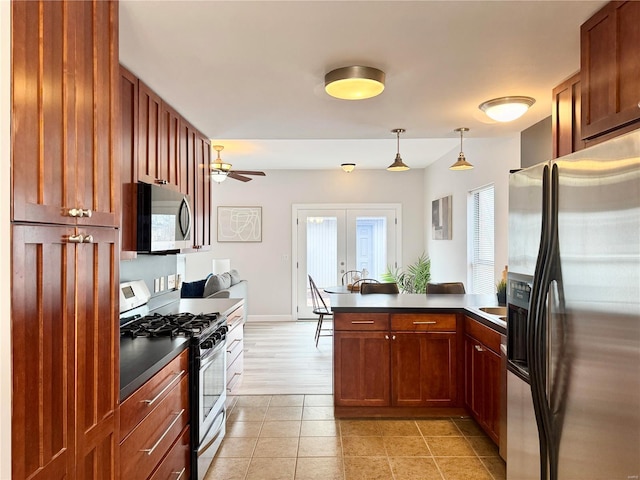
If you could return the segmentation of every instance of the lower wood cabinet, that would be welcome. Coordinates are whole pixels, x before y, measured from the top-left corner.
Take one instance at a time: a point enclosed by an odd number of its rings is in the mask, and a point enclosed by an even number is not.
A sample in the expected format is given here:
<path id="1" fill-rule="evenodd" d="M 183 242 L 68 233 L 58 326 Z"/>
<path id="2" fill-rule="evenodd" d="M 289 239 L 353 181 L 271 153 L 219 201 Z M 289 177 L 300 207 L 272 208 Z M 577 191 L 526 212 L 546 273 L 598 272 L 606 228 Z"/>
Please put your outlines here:
<path id="1" fill-rule="evenodd" d="M 165 367 L 123 402 L 120 409 L 121 416 L 120 471 L 120 478 L 144 479 L 153 478 L 169 478 L 190 470 L 189 421 L 190 416 L 189 399 L 188 351 L 185 351 Z M 183 478 L 189 478 L 183 474 Z"/>
<path id="2" fill-rule="evenodd" d="M 455 314 L 350 314 L 336 313 L 334 319 L 334 401 L 336 406 L 369 407 L 454 407 L 458 405 L 457 370 L 457 323 Z"/>
<path id="3" fill-rule="evenodd" d="M 243 368 L 243 353 L 244 345 L 243 341 L 244 333 L 244 306 L 241 306 L 227 316 L 227 321 L 228 329 L 226 341 L 227 359 L 227 392 L 232 394 L 236 392 L 242 382 Z"/>
<path id="4" fill-rule="evenodd" d="M 499 352 L 500 346 L 500 334 L 466 316 L 465 323 L 465 339 L 464 343 L 465 361 L 465 403 L 471 414 L 494 442 L 498 443 L 500 434 L 499 428 L 500 406 L 500 376 L 501 360 Z"/>

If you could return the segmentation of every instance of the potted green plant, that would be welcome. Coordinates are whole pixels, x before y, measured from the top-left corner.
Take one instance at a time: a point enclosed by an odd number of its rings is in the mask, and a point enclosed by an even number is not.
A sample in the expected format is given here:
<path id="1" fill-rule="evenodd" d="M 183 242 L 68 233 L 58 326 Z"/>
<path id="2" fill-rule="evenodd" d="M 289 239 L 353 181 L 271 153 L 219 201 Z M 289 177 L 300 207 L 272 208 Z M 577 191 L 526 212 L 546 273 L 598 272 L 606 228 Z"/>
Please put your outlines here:
<path id="1" fill-rule="evenodd" d="M 502 278 L 500 282 L 496 284 L 497 296 L 498 304 L 501 305 L 506 305 L 507 285 L 506 280 Z"/>
<path id="2" fill-rule="evenodd" d="M 397 283 L 401 293 L 426 293 L 426 286 L 430 279 L 430 258 L 423 253 L 418 258 L 415 263 L 407 266 L 405 271 L 399 268 L 392 269 L 389 265 L 386 271 L 380 278 L 386 282 L 393 282 Z"/>

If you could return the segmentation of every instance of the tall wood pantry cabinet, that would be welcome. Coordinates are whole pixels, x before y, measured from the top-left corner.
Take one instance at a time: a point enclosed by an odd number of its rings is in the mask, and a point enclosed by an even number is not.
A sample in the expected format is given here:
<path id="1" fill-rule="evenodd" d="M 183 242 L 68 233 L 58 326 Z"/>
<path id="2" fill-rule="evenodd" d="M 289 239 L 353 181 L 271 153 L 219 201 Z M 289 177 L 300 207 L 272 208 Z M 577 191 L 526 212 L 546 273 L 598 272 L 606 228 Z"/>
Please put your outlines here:
<path id="1" fill-rule="evenodd" d="M 119 379 L 117 297 L 119 253 L 117 228 L 120 220 L 119 161 L 117 108 L 118 90 L 118 5 L 116 1 L 12 1 L 12 202 L 11 206 L 12 236 L 12 470 L 13 479 L 111 479 L 117 477 Z"/>

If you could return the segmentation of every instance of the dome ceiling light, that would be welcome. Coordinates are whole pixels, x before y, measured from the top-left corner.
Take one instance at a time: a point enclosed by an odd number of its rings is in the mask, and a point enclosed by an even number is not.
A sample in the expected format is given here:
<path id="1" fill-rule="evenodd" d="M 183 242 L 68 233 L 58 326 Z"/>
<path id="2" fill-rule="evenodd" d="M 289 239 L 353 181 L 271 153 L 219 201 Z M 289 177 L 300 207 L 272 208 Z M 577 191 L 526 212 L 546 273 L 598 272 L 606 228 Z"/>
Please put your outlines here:
<path id="1" fill-rule="evenodd" d="M 356 165 L 355 163 L 342 163 L 341 166 L 342 170 L 347 173 L 349 173 L 353 171 L 355 169 Z"/>
<path id="2" fill-rule="evenodd" d="M 463 133 L 469 131 L 469 128 L 461 127 L 453 130 L 460 133 L 460 144 L 461 142 L 460 152 L 457 160 L 454 164 L 450 166 L 450 170 L 466 170 L 474 168 L 473 165 L 468 162 L 467 161 L 463 152 L 462 146 L 463 140 Z"/>
<path id="3" fill-rule="evenodd" d="M 397 153 L 394 162 L 386 169 L 389 171 L 405 171 L 410 169 L 410 167 L 403 163 L 399 151 L 399 139 L 400 133 L 404 133 L 406 129 L 399 128 L 390 130 L 397 135 Z"/>
<path id="4" fill-rule="evenodd" d="M 509 122 L 521 117 L 535 102 L 535 98 L 524 96 L 510 96 L 492 99 L 484 102 L 477 107 L 484 112 L 492 119 L 499 122 Z"/>
<path id="5" fill-rule="evenodd" d="M 372 67 L 360 66 L 348 66 L 333 70 L 325 75 L 325 91 L 330 95 L 336 98 L 350 100 L 357 100 L 370 98 L 379 95 L 384 89 L 385 73 L 378 69 Z"/>

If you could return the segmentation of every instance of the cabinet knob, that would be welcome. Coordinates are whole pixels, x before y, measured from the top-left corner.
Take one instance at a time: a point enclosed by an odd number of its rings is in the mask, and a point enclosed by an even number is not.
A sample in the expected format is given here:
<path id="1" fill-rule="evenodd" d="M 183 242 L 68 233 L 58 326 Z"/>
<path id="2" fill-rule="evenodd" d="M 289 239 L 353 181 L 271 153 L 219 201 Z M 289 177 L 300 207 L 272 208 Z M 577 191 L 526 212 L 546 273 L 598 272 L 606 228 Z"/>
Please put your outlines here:
<path id="1" fill-rule="evenodd" d="M 168 181 L 164 179 L 157 179 L 155 183 L 160 185 L 164 185 L 168 184 Z"/>
<path id="2" fill-rule="evenodd" d="M 485 351 L 484 350 L 481 345 L 475 345 L 475 347 L 476 351 L 481 352 Z"/>
<path id="3" fill-rule="evenodd" d="M 77 235 L 69 235 L 68 238 L 68 242 L 71 243 L 83 243 L 84 238 L 83 235 L 79 234 Z"/>
<path id="4" fill-rule="evenodd" d="M 385 339 L 388 340 L 389 340 L 389 336 L 387 335 L 385 335 Z"/>
<path id="5" fill-rule="evenodd" d="M 92 210 L 90 209 L 85 209 L 73 208 L 68 210 L 68 215 L 71 217 L 91 217 L 92 215 Z"/>
<path id="6" fill-rule="evenodd" d="M 92 235 L 87 235 L 85 236 L 84 237 L 82 243 L 93 243 L 94 239 L 93 239 Z"/>
<path id="7" fill-rule="evenodd" d="M 395 340 L 396 338 L 396 337 L 394 334 L 392 337 L 392 340 Z"/>

